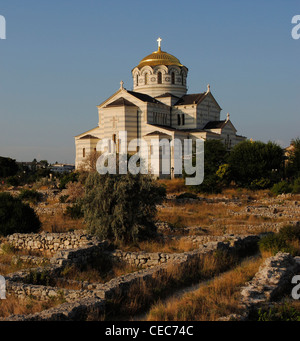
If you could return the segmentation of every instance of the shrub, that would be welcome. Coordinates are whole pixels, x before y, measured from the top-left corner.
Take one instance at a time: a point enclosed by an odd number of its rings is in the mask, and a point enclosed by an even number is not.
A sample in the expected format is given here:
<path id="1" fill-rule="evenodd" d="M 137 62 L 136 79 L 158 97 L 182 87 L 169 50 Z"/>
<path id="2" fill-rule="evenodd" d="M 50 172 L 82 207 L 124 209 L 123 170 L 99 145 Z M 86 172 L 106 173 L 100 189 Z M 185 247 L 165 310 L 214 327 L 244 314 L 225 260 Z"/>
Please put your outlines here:
<path id="1" fill-rule="evenodd" d="M 69 196 L 70 195 L 61 195 L 59 198 L 59 202 L 62 203 L 66 203 Z"/>
<path id="2" fill-rule="evenodd" d="M 77 182 L 79 177 L 79 174 L 75 172 L 71 172 L 71 173 L 64 174 L 60 180 L 59 188 L 62 189 L 66 189 L 66 185 L 70 182 Z"/>
<path id="3" fill-rule="evenodd" d="M 103 239 L 109 239 L 113 241 L 119 241 L 127 243 L 133 242 L 155 236 L 156 228 L 154 219 L 156 215 L 156 205 L 162 202 L 166 192 L 164 188 L 159 186 L 150 176 L 141 174 L 133 175 L 130 173 L 123 175 L 113 175 L 109 174 L 101 175 L 97 173 L 93 173 L 88 176 L 85 184 L 86 188 L 86 194 L 83 200 L 83 208 L 85 220 L 90 233 L 94 234 Z"/>
<path id="4" fill-rule="evenodd" d="M 259 247 L 261 251 L 269 251 L 273 254 L 275 254 L 280 251 L 285 252 L 289 252 L 290 250 L 288 247 L 287 242 L 282 237 L 277 234 L 269 234 L 261 239 L 259 242 Z"/>
<path id="5" fill-rule="evenodd" d="M 73 219 L 79 219 L 83 217 L 84 215 L 83 210 L 82 212 L 82 207 L 80 203 L 75 203 L 75 204 L 66 208 L 66 215 L 67 215 Z"/>
<path id="6" fill-rule="evenodd" d="M 292 306 L 286 303 L 281 305 L 280 305 L 266 309 L 261 308 L 256 312 L 251 313 L 253 314 L 252 320 L 263 321 L 300 321 L 300 315 L 299 306 L 297 310 L 297 308 Z"/>
<path id="7" fill-rule="evenodd" d="M 75 202 L 83 198 L 84 196 L 85 191 L 84 186 L 80 181 L 75 182 L 71 182 L 71 181 L 67 183 L 66 188 L 66 195 L 68 195 L 68 202 Z"/>
<path id="8" fill-rule="evenodd" d="M 15 175 L 16 176 L 11 176 L 6 179 L 6 182 L 10 185 L 15 187 L 20 185 L 21 183 L 21 181 L 19 177 Z"/>
<path id="9" fill-rule="evenodd" d="M 286 171 L 287 176 L 290 178 L 296 178 L 300 176 L 300 139 L 299 137 L 297 138 L 292 140 L 291 142 L 292 150 L 289 151 L 288 156 Z"/>
<path id="10" fill-rule="evenodd" d="M 33 203 L 36 203 L 40 201 L 43 195 L 35 190 L 30 190 L 24 189 L 20 192 L 19 197 L 19 199 L 24 200 L 26 200 Z"/>
<path id="11" fill-rule="evenodd" d="M 230 174 L 231 178 L 237 185 L 248 188 L 256 184 L 262 179 L 269 179 L 270 185 L 279 181 L 283 172 L 284 153 L 282 148 L 276 144 L 271 142 L 265 143 L 258 141 L 253 142 L 253 141 L 246 140 L 236 145 L 232 150 L 229 156 L 228 161 L 230 169 Z"/>
<path id="12" fill-rule="evenodd" d="M 187 192 L 183 192 L 185 193 L 181 193 L 180 195 L 176 196 L 176 199 L 198 199 L 198 196 L 196 194 Z"/>
<path id="13" fill-rule="evenodd" d="M 272 254 L 276 254 L 278 252 L 288 252 L 294 255 L 299 254 L 300 231 L 300 226 L 291 226 L 289 225 L 282 228 L 278 233 L 274 234 L 269 234 L 261 239 L 259 242 L 259 247 L 261 251 L 270 251 Z M 299 244 L 295 247 L 295 242 Z"/>
<path id="14" fill-rule="evenodd" d="M 10 194 L 6 193 L 0 193 L 0 235 L 5 236 L 15 233 L 27 233 L 36 232 L 40 229 L 41 224 L 37 216 L 34 211 L 29 205 L 24 203 L 18 198 L 13 198 Z"/>
<path id="15" fill-rule="evenodd" d="M 221 177 L 225 174 L 220 174 L 219 170 L 221 166 L 225 164 L 227 159 L 228 153 L 222 141 L 216 140 L 206 140 L 204 143 L 204 179 L 202 184 L 194 186 L 190 186 L 193 191 L 200 193 L 220 193 L 225 182 L 225 178 Z M 228 166 L 226 166 L 224 171 L 228 173 Z M 226 179 L 227 182 L 227 176 Z"/>
<path id="16" fill-rule="evenodd" d="M 265 189 L 270 187 L 271 183 L 269 179 L 262 178 L 259 180 L 257 179 L 252 181 L 250 185 L 250 189 L 254 190 Z"/>
<path id="17" fill-rule="evenodd" d="M 8 177 L 16 175 L 16 174 L 18 171 L 18 166 L 15 160 L 11 159 L 12 158 L 0 157 L 0 177 Z"/>
<path id="18" fill-rule="evenodd" d="M 286 193 L 291 193 L 293 189 L 291 185 L 286 181 L 281 181 L 281 182 L 274 184 L 272 188 L 271 187 L 271 192 L 276 195 L 278 195 Z"/>
<path id="19" fill-rule="evenodd" d="M 294 194 L 300 194 L 300 177 L 298 177 L 294 182 L 292 192 Z"/>
<path id="20" fill-rule="evenodd" d="M 279 231 L 279 235 L 284 239 L 288 241 L 299 240 L 300 240 L 300 226 L 294 226 L 288 225 L 284 227 Z"/>

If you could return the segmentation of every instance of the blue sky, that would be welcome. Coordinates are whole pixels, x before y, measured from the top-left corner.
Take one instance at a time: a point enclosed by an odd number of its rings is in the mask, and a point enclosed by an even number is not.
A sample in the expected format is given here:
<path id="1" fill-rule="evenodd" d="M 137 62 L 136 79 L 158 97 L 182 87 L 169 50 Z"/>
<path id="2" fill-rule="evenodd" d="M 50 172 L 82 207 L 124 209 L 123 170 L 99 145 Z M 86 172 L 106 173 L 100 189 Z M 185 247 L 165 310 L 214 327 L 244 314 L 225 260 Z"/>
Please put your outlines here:
<path id="1" fill-rule="evenodd" d="M 7 28 L 7 40 L 0 40 L 0 155 L 13 157 L 19 161 L 29 161 L 33 159 L 74 163 L 75 153 L 74 136 L 96 126 L 98 121 L 96 106 L 119 89 L 121 79 L 128 90 L 132 88 L 131 71 L 141 59 L 157 49 L 157 37 L 162 37 L 162 49 L 176 56 L 189 69 L 188 82 L 188 93 L 204 92 L 209 82 L 213 94 L 222 108 L 222 119 L 229 112 L 233 123 L 240 134 L 256 140 L 277 142 L 286 147 L 292 138 L 300 137 L 300 40 L 293 40 L 291 36 L 292 25 L 291 20 L 294 15 L 300 14 L 299 0 L 254 0 L 250 1 L 230 0 L 188 0 L 184 1 L 102 0 L 0 0 L 0 14 L 6 18 Z"/>

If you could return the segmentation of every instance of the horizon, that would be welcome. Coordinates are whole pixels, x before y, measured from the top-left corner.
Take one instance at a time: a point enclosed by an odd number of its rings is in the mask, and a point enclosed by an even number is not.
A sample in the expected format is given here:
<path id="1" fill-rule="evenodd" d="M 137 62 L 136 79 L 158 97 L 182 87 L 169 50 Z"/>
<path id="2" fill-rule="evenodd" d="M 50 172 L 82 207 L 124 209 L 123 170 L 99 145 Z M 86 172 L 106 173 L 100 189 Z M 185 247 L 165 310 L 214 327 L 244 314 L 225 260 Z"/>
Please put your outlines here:
<path id="1" fill-rule="evenodd" d="M 300 118 L 299 114 L 300 100 L 298 95 L 300 82 L 299 61 L 300 41 L 292 38 L 292 18 L 299 14 L 299 6 L 296 0 L 284 1 L 256 1 L 242 4 L 235 0 L 226 1 L 216 0 L 210 2 L 187 0 L 183 6 L 179 1 L 166 2 L 152 1 L 151 11 L 141 1 L 120 2 L 96 1 L 54 1 L 50 3 L 33 0 L 29 0 L 25 3 L 20 1 L 3 1 L 0 13 L 6 20 L 6 40 L 0 40 L 1 61 L 0 68 L 1 77 L 0 86 L 0 156 L 12 158 L 19 162 L 29 162 L 34 159 L 62 163 L 75 164 L 75 136 L 96 126 L 98 121 L 97 105 L 116 92 L 121 80 L 128 91 L 132 89 L 131 71 L 143 58 L 157 49 L 157 38 L 162 37 L 161 48 L 179 59 L 188 69 L 188 93 L 205 92 L 208 83 L 211 87 L 211 92 L 222 107 L 221 119 L 225 119 L 228 111 L 240 135 L 264 142 L 272 141 L 284 148 L 288 147 L 292 139 L 299 137 Z"/>

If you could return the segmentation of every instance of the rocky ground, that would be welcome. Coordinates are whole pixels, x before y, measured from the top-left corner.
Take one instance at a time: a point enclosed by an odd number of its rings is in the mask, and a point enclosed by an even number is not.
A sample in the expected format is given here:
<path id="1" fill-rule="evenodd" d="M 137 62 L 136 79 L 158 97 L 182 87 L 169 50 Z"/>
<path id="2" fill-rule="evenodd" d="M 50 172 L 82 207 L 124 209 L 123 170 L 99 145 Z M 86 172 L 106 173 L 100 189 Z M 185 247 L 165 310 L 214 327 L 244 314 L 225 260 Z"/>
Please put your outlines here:
<path id="1" fill-rule="evenodd" d="M 241 238 L 245 236 L 257 236 L 262 233 L 269 232 L 277 232 L 282 226 L 290 224 L 295 225 L 300 224 L 300 195 L 283 195 L 279 196 L 242 194 L 235 193 L 235 195 L 199 196 L 192 198 L 178 198 L 178 195 L 168 195 L 167 200 L 158 208 L 166 217 L 171 216 L 174 208 L 178 215 L 182 214 L 183 224 L 177 225 L 166 219 L 157 223 L 158 231 L 163 238 L 190 241 L 197 252 L 209 252 L 223 246 L 232 247 Z M 95 246 L 90 238 L 85 239 L 84 224 L 77 222 L 77 233 L 69 232 L 68 229 L 57 234 L 49 234 L 49 222 L 53 221 L 64 214 L 69 203 L 61 203 L 59 198 L 67 193 L 52 189 L 39 190 L 42 195 L 42 201 L 36 204 L 31 204 L 44 223 L 42 232 L 38 235 L 34 235 L 24 238 L 17 236 L 9 237 L 10 242 L 22 249 L 28 250 L 28 255 L 22 255 L 12 258 L 11 262 L 15 264 L 26 263 L 26 267 L 48 266 L 50 262 L 57 269 L 66 264 L 70 264 L 81 247 L 85 250 Z M 28 319 L 68 319 L 79 318 L 81 312 L 96 309 L 105 310 L 105 295 L 103 290 L 113 291 L 114 285 L 122 285 L 122 290 L 128 287 L 127 281 L 133 282 L 146 271 L 146 277 L 151 276 L 171 262 L 183 262 L 190 258 L 186 253 L 172 255 L 164 252 L 151 253 L 116 250 L 112 252 L 111 256 L 120 258 L 124 261 L 141 269 L 139 275 L 122 275 L 111 282 L 108 288 L 88 283 L 81 283 L 82 288 L 93 288 L 99 290 L 91 295 L 86 292 L 65 292 L 66 297 L 76 298 L 68 302 L 69 306 L 63 306 L 63 313 L 57 307 L 50 314 L 34 315 Z M 270 260 L 251 283 L 240 292 L 243 304 L 259 297 L 264 301 L 268 301 L 272 295 L 268 292 L 275 291 L 281 284 L 281 274 L 285 281 L 289 281 L 291 274 L 297 267 L 289 255 L 277 255 L 276 260 Z M 22 297 L 35 292 L 40 292 L 44 295 L 60 292 L 60 289 L 30 288 L 21 284 L 11 285 Z M 194 224 L 185 224 L 202 211 L 204 212 Z M 12 320 L 27 320 L 27 316 L 13 317 Z M 10 193 L 17 196 L 19 192 L 17 189 L 10 189 Z M 32 255 L 32 251 L 38 251 L 43 257 Z M 223 318 L 226 320 L 234 318 L 229 316 Z M 61 224 L 66 223 L 62 219 Z"/>

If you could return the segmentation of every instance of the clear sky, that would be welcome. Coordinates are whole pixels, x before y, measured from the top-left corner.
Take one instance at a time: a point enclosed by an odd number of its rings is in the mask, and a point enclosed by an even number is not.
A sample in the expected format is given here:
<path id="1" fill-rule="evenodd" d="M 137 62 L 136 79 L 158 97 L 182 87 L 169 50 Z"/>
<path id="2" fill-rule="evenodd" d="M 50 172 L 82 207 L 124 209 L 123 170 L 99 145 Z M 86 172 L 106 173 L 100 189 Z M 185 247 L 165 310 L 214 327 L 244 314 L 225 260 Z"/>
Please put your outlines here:
<path id="1" fill-rule="evenodd" d="M 214 96 L 222 108 L 222 119 L 226 119 L 226 112 L 230 113 L 232 121 L 240 134 L 256 140 L 277 142 L 284 147 L 288 146 L 292 138 L 300 137 L 300 40 L 292 40 L 292 17 L 300 13 L 300 0 L 184 0 L 152 0 L 0 0 L 0 14 L 6 18 L 7 40 L 0 40 L 0 155 L 14 158 L 18 161 L 26 161 L 46 159 L 50 162 L 63 162 L 74 163 L 75 153 L 74 136 L 97 126 L 97 106 L 119 89 L 121 79 L 128 90 L 132 89 L 131 71 L 144 57 L 157 49 L 157 37 L 163 38 L 161 49 L 175 55 L 188 69 L 188 93 L 204 92 L 208 83 Z"/>

